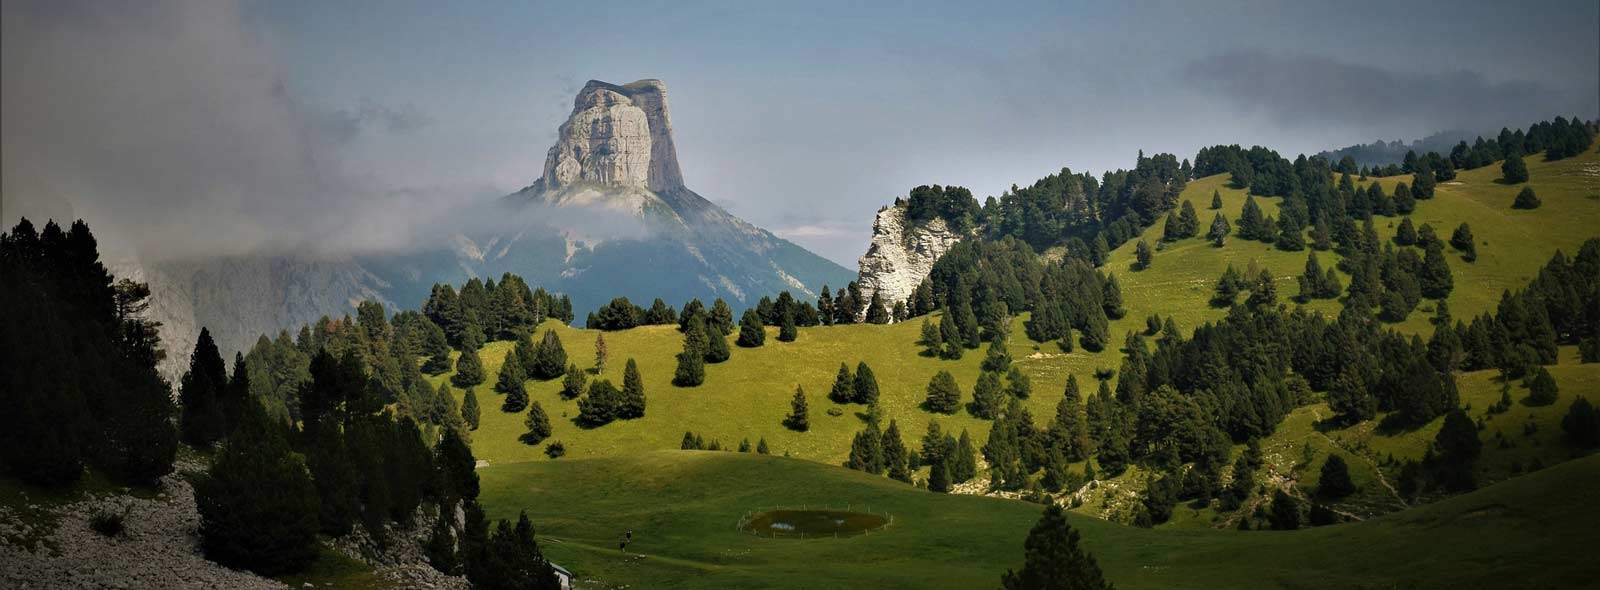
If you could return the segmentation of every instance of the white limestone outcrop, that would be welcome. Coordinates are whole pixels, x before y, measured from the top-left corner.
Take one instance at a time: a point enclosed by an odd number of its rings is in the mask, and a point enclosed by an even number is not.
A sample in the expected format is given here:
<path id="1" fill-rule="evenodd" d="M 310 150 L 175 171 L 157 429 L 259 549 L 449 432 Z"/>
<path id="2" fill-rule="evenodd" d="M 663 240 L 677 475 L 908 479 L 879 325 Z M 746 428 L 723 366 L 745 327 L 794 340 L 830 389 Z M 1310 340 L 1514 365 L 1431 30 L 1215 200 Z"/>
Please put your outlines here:
<path id="1" fill-rule="evenodd" d="M 880 210 L 875 219 L 872 238 L 867 252 L 859 260 L 858 285 L 863 296 L 869 298 L 875 293 L 880 295 L 886 306 L 892 307 L 894 303 L 906 301 L 917 287 L 929 274 L 935 262 L 965 236 L 951 230 L 943 219 L 938 217 L 925 221 L 907 222 L 905 205 L 895 205 Z"/>

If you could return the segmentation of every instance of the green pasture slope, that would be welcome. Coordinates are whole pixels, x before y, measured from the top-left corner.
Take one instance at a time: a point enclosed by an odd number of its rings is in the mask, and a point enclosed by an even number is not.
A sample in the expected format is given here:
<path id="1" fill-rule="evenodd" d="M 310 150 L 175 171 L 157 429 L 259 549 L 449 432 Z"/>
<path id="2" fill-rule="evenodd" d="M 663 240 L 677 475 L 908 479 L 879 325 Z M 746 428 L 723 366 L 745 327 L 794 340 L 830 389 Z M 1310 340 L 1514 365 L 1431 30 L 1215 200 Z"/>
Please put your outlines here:
<path id="1" fill-rule="evenodd" d="M 484 502 L 493 518 L 513 518 L 524 509 L 538 526 L 541 547 L 551 559 L 573 570 L 589 587 L 710 588 L 996 588 L 1002 571 L 1020 566 L 1023 539 L 1043 508 L 1033 504 L 984 497 L 932 494 L 879 477 L 800 460 L 728 452 L 662 451 L 619 457 L 496 465 L 481 469 Z M 1581 557 L 1596 539 L 1591 493 L 1600 483 L 1600 456 L 1590 456 L 1439 502 L 1363 522 L 1295 531 L 1136 529 L 1085 516 L 1070 516 L 1108 576 L 1119 588 L 1332 588 L 1579 587 L 1595 581 L 1600 565 Z M 768 539 L 735 530 L 739 517 L 748 510 L 779 505 L 841 506 L 848 503 L 894 514 L 894 524 L 880 532 L 840 539 Z M 626 554 L 617 550 L 617 542 L 628 529 L 635 534 Z"/>

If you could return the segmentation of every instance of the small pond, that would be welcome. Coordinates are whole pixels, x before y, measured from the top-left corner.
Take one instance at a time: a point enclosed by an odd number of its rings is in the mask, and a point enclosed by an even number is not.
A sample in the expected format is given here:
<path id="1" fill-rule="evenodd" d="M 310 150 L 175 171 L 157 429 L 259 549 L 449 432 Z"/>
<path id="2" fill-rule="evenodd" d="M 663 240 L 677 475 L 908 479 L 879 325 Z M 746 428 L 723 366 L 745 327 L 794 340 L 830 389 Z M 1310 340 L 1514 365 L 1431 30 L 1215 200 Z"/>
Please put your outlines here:
<path id="1" fill-rule="evenodd" d="M 806 538 L 820 538 L 848 536 L 869 532 L 883 527 L 889 523 L 889 517 L 885 515 L 839 510 L 776 509 L 750 514 L 740 528 L 745 531 L 765 537 Z"/>

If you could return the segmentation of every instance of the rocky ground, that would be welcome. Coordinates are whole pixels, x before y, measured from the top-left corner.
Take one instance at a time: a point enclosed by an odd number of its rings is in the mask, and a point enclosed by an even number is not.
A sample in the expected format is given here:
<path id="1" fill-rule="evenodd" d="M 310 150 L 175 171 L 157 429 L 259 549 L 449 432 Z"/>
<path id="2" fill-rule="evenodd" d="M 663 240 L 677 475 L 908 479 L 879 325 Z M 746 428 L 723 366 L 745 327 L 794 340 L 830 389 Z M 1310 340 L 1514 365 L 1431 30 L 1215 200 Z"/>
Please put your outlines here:
<path id="1" fill-rule="evenodd" d="M 23 589 L 104 588 L 115 589 L 162 588 L 285 588 L 283 584 L 251 574 L 230 569 L 204 559 L 199 553 L 196 531 L 200 520 L 190 484 L 176 473 L 163 477 L 158 495 L 147 499 L 125 494 L 93 495 L 72 503 L 54 507 L 33 504 L 16 507 L 0 507 L 0 551 L 0 587 Z M 99 513 L 123 514 L 124 532 L 109 538 L 89 528 L 90 518 Z M 196 469 L 201 466 L 180 464 L 176 470 Z"/>
<path id="2" fill-rule="evenodd" d="M 148 499 L 125 493 L 92 494 L 75 502 L 53 506 L 43 502 L 0 507 L 0 588 L 15 589 L 227 589 L 288 588 L 284 583 L 224 567 L 202 557 L 197 534 L 200 521 L 191 485 L 179 473 L 204 469 L 203 464 L 178 461 L 175 473 L 163 478 L 158 492 Z M 432 508 L 420 509 L 413 528 L 389 530 L 389 542 L 380 548 L 362 529 L 331 544 L 337 551 L 373 566 L 375 574 L 396 588 L 453 590 L 470 588 L 464 577 L 444 575 L 428 565 L 421 550 L 437 517 Z M 124 530 L 112 538 L 91 529 L 90 520 L 97 514 L 122 514 Z"/>

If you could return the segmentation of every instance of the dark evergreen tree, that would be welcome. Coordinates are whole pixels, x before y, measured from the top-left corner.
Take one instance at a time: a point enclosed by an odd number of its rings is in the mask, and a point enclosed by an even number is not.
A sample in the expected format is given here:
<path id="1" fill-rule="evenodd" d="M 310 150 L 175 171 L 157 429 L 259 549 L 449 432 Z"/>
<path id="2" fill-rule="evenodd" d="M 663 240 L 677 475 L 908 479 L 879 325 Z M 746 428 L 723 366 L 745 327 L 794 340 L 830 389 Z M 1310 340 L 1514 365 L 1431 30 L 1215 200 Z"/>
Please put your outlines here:
<path id="1" fill-rule="evenodd" d="M 625 365 L 621 398 L 617 413 L 620 419 L 634 419 L 644 417 L 647 405 L 644 385 L 640 372 L 634 359 L 630 357 Z"/>
<path id="2" fill-rule="evenodd" d="M 179 399 L 182 409 L 180 432 L 182 440 L 189 445 L 197 447 L 208 447 L 222 438 L 226 428 L 222 404 L 219 399 L 227 385 L 227 375 L 223 361 L 208 330 L 203 326 L 190 359 L 189 368 L 182 378 L 179 391 Z"/>
<path id="3" fill-rule="evenodd" d="M 714 364 L 727 361 L 731 357 L 731 353 L 726 335 L 719 333 L 715 330 L 708 329 L 706 333 L 706 345 L 704 359 L 706 363 Z"/>
<path id="4" fill-rule="evenodd" d="M 880 324 L 886 324 L 890 322 L 892 318 L 881 297 L 879 292 L 875 291 L 871 297 L 869 306 L 867 307 L 865 319 L 867 323 Z"/>
<path id="5" fill-rule="evenodd" d="M 562 399 L 571 400 L 581 397 L 587 391 L 587 378 L 585 373 L 573 364 L 569 364 L 563 380 L 563 384 L 559 394 Z"/>
<path id="6" fill-rule="evenodd" d="M 955 321 L 955 315 L 947 308 L 941 315 L 939 327 L 943 347 L 940 352 L 940 358 L 947 360 L 959 360 L 964 353 L 964 346 L 960 331 Z"/>
<path id="7" fill-rule="evenodd" d="M 201 546 L 207 558 L 229 567 L 249 570 L 264 575 L 277 575 L 303 570 L 317 556 L 318 504 L 317 491 L 300 456 L 293 453 L 282 432 L 259 408 L 248 407 L 241 413 L 241 423 L 216 456 L 209 471 L 195 482 L 195 501 L 200 517 Z"/>
<path id="8" fill-rule="evenodd" d="M 1513 203 L 1513 208 L 1518 209 L 1529 210 L 1538 208 L 1542 203 L 1531 187 L 1524 187 L 1517 195 Z"/>
<path id="9" fill-rule="evenodd" d="M 1102 284 L 1102 308 L 1106 317 L 1110 319 L 1120 319 L 1126 315 L 1120 288 L 1120 284 L 1115 274 L 1108 273 Z"/>
<path id="10" fill-rule="evenodd" d="M 1003 407 L 1003 392 L 998 373 L 990 372 L 981 372 L 973 391 L 973 399 L 968 411 L 975 417 L 992 420 L 998 417 Z M 930 384 L 930 402 L 932 399 L 933 384 Z M 953 377 L 949 380 L 952 385 L 955 383 Z"/>
<path id="11" fill-rule="evenodd" d="M 1476 426 L 1464 410 L 1456 408 L 1446 414 L 1442 425 L 1434 440 L 1433 449 L 1437 452 L 1434 458 L 1435 477 L 1447 488 L 1458 491 L 1470 490 L 1476 487 L 1473 465 L 1481 452 L 1482 444 L 1478 437 Z"/>
<path id="12" fill-rule="evenodd" d="M 928 411 L 946 414 L 954 414 L 960 406 L 961 392 L 952 374 L 947 371 L 939 371 L 930 381 L 927 387 L 924 406 Z"/>
<path id="13" fill-rule="evenodd" d="M 800 432 L 805 432 L 809 430 L 809 414 L 807 401 L 802 387 L 797 386 L 791 404 L 791 411 L 786 417 L 783 423 L 787 428 Z"/>
<path id="14" fill-rule="evenodd" d="M 522 512 L 514 528 L 507 520 L 500 521 L 493 534 L 489 536 L 480 553 L 468 561 L 466 572 L 473 588 L 487 590 L 558 590 L 561 585 L 552 568 L 537 546 L 533 528 L 525 512 Z"/>
<path id="15" fill-rule="evenodd" d="M 1008 590 L 1110 590 L 1112 585 L 1106 582 L 1094 557 L 1080 547 L 1080 534 L 1067 523 L 1063 509 L 1052 502 L 1030 532 L 1025 542 L 1024 567 L 1019 571 L 1008 571 L 1002 577 L 1002 587 Z"/>
<path id="16" fill-rule="evenodd" d="M 1274 491 L 1270 513 L 1268 518 L 1273 530 L 1294 530 L 1299 528 L 1300 524 L 1301 513 L 1299 502 L 1281 489 Z"/>
<path id="17" fill-rule="evenodd" d="M 1133 270 L 1143 270 L 1148 268 L 1153 262 L 1154 252 L 1147 242 L 1140 240 L 1136 246 L 1136 263 Z"/>
<path id="18" fill-rule="evenodd" d="M 1012 397 L 1018 399 L 1028 399 L 1031 395 L 1031 379 L 1017 367 L 1012 367 L 1007 374 L 1007 387 L 1006 392 Z"/>
<path id="19" fill-rule="evenodd" d="M 793 342 L 797 339 L 798 333 L 795 314 L 792 310 L 785 309 L 780 315 L 780 327 L 777 339 L 781 342 Z"/>
<path id="20" fill-rule="evenodd" d="M 854 378 L 848 367 L 845 363 L 841 363 L 828 397 L 832 401 L 839 404 L 843 404 L 852 403 L 854 396 Z"/>
<path id="21" fill-rule="evenodd" d="M 519 440 L 523 443 L 531 446 L 539 444 L 550 436 L 552 431 L 548 416 L 538 401 L 534 400 L 528 406 L 528 413 L 524 420 L 525 432 L 519 436 Z"/>
<path id="22" fill-rule="evenodd" d="M 463 349 L 456 362 L 456 370 L 449 381 L 457 387 L 466 388 L 483 383 L 485 379 L 484 369 L 476 349 L 467 350 Z"/>
<path id="23" fill-rule="evenodd" d="M 1558 396 L 1558 387 L 1553 377 L 1545 367 L 1539 366 L 1531 375 L 1528 386 L 1529 390 L 1528 403 L 1537 406 L 1542 406 L 1554 404 Z"/>
<path id="24" fill-rule="evenodd" d="M 724 337 L 731 334 L 734 330 L 733 316 L 731 309 L 726 302 L 718 297 L 714 302 L 706 321 L 707 334 L 711 336 L 713 328 L 719 334 Z"/>
<path id="25" fill-rule="evenodd" d="M 1581 449 L 1600 447 L 1600 414 L 1591 402 L 1582 397 L 1576 397 L 1562 420 L 1562 428 L 1567 441 L 1574 446 Z"/>
<path id="26" fill-rule="evenodd" d="M 1510 184 L 1526 183 L 1529 179 L 1529 171 L 1523 159 L 1520 154 L 1510 154 L 1504 161 L 1501 168 L 1504 182 Z"/>
<path id="27" fill-rule="evenodd" d="M 1213 210 L 1217 210 L 1222 208 L 1222 200 L 1220 195 L 1220 191 L 1214 189 L 1212 201 L 1209 208 Z"/>
<path id="28" fill-rule="evenodd" d="M 953 456 L 948 458 L 951 480 L 955 483 L 965 483 L 975 477 L 977 473 L 976 458 L 977 452 L 968 432 L 964 429 L 961 434 L 958 443 L 953 447 L 954 451 Z M 952 449 L 948 443 L 948 435 L 946 435 L 945 446 Z"/>
<path id="29" fill-rule="evenodd" d="M 1432 299 L 1441 299 L 1448 296 L 1453 287 L 1453 278 L 1447 262 L 1442 251 L 1442 246 L 1436 241 L 1427 244 L 1422 266 L 1417 273 L 1422 295 Z"/>
<path id="30" fill-rule="evenodd" d="M 465 394 L 462 406 L 460 411 L 463 420 L 470 430 L 478 430 L 480 423 L 480 409 L 478 404 L 477 397 L 472 389 L 468 389 Z"/>
<path id="31" fill-rule="evenodd" d="M 1265 227 L 1265 221 L 1263 213 L 1253 196 L 1247 196 L 1238 223 L 1238 235 L 1241 239 L 1250 240 L 1258 240 L 1264 232 L 1272 232 L 1271 228 Z"/>
<path id="32" fill-rule="evenodd" d="M 521 367 L 528 377 L 541 380 L 548 380 L 563 376 L 568 365 L 567 355 L 558 336 L 554 330 L 546 330 L 538 343 L 534 348 L 534 361 L 532 365 Z"/>
<path id="33" fill-rule="evenodd" d="M 911 484 L 911 472 L 908 466 L 908 453 L 896 421 L 891 420 L 887 429 L 883 432 L 881 444 L 884 463 L 889 478 Z"/>
<path id="34" fill-rule="evenodd" d="M 1336 453 L 1331 453 L 1324 462 L 1321 468 L 1320 478 L 1317 493 L 1324 497 L 1333 499 L 1342 498 L 1356 491 L 1356 487 L 1351 479 L 1347 465 L 1342 456 Z"/>
<path id="35" fill-rule="evenodd" d="M 767 442 L 763 436 L 758 441 L 756 448 L 756 453 L 762 455 L 766 455 L 770 454 L 770 450 Z"/>
<path id="36" fill-rule="evenodd" d="M 623 403 L 623 394 L 608 379 L 598 379 L 590 385 L 588 393 L 578 401 L 579 413 L 577 421 L 583 426 L 592 428 L 607 424 L 619 418 Z"/>
<path id="37" fill-rule="evenodd" d="M 874 474 L 882 474 L 884 469 L 882 443 L 882 436 L 874 424 L 869 423 L 866 428 L 856 434 L 845 467 Z"/>
<path id="38" fill-rule="evenodd" d="M 921 330 L 921 336 L 918 343 L 924 347 L 923 356 L 937 356 L 941 354 L 943 345 L 942 335 L 938 325 L 931 322 L 930 318 L 924 317 Z"/>
<path id="39" fill-rule="evenodd" d="M 754 309 L 747 309 L 741 317 L 739 333 L 737 340 L 737 344 L 742 347 L 758 347 L 763 345 L 765 341 L 765 331 L 762 321 Z"/>
<path id="40" fill-rule="evenodd" d="M 1215 215 L 1209 227 L 1207 238 L 1216 247 L 1221 247 L 1225 245 L 1226 238 L 1232 231 L 1232 227 L 1224 216 L 1220 213 Z"/>
<path id="41" fill-rule="evenodd" d="M 689 322 L 684 331 L 683 350 L 677 356 L 677 365 L 672 383 L 679 387 L 694 387 L 703 383 L 705 376 L 704 364 L 706 352 L 708 348 L 708 336 L 706 328 L 699 314 L 689 317 Z"/>
<path id="42" fill-rule="evenodd" d="M 1476 256 L 1475 241 L 1471 230 L 1467 223 L 1461 223 L 1453 232 L 1450 241 L 1451 246 L 1461 253 L 1464 260 L 1468 262 L 1476 261 Z"/>
<path id="43" fill-rule="evenodd" d="M 879 395 L 879 386 L 872 371 L 865 362 L 859 362 L 854 375 L 852 402 L 871 406 L 877 402 Z"/>

